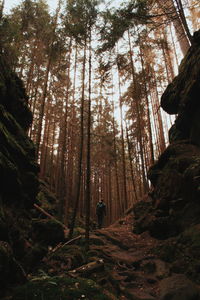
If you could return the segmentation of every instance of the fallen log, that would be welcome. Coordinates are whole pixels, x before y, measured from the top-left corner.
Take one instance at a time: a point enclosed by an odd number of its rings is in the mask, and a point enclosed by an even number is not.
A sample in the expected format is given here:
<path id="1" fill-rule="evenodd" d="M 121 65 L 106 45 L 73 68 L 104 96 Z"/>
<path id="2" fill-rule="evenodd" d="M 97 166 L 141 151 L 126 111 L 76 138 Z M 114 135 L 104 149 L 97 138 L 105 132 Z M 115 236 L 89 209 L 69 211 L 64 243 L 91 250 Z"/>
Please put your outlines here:
<path id="1" fill-rule="evenodd" d="M 80 235 L 76 237 L 64 243 L 65 244 L 59 243 L 53 250 L 52 248 L 52 252 L 55 252 L 60 249 L 67 245 L 68 245 L 81 238 L 83 236 L 81 235 Z"/>
<path id="2" fill-rule="evenodd" d="M 57 222 L 62 225 L 62 226 L 65 230 L 69 230 L 66 225 L 65 225 L 50 214 L 47 212 L 42 208 L 36 204 L 34 204 L 34 207 L 45 215 L 49 218 Z"/>
<path id="3" fill-rule="evenodd" d="M 97 272 L 103 271 L 104 269 L 104 261 L 103 259 L 99 259 L 99 260 L 92 262 L 91 262 L 87 264 L 70 271 L 68 273 L 75 277 L 76 276 L 81 276 L 86 277 L 92 273 Z"/>

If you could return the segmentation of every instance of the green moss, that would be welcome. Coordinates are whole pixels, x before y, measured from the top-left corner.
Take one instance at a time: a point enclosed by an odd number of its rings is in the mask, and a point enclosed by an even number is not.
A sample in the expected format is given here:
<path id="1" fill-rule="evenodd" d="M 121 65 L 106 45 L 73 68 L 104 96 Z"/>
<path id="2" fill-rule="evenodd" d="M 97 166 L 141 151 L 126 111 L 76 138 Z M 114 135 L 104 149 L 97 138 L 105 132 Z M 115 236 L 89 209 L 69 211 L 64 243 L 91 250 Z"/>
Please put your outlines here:
<path id="1" fill-rule="evenodd" d="M 37 176 L 38 170 L 38 166 L 35 160 L 34 147 L 33 143 L 30 140 L 21 126 L 19 125 L 11 114 L 5 110 L 4 106 L 0 105 L 0 138 L 1 142 L 0 163 L 0 179 L 2 186 L 1 193 L 3 201 L 7 203 L 13 203 L 17 201 L 26 205 L 30 207 L 35 199 L 37 193 L 38 187 L 38 180 Z"/>
<path id="2" fill-rule="evenodd" d="M 26 156 L 26 152 L 24 150 L 16 140 L 16 138 L 10 134 L 5 126 L 1 123 L 0 124 L 0 137 L 4 146 L 5 145 L 12 151 L 17 155 L 21 157 L 21 156 L 25 157 Z"/>
<path id="3" fill-rule="evenodd" d="M 12 115 L 6 111 L 2 105 L 0 105 L 0 121 L 1 119 L 0 126 L 0 133 L 2 137 L 6 143 L 6 149 L 11 149 L 11 150 L 16 148 L 16 151 L 20 154 L 26 157 L 28 162 L 35 165 L 36 167 L 36 163 L 33 161 L 35 153 L 35 147 L 33 143 L 29 138 L 26 133 L 23 129 L 16 121 Z"/>
<path id="4" fill-rule="evenodd" d="M 37 278 L 32 280 L 32 281 L 25 285 L 16 289 L 12 300 L 73 300 L 77 299 L 91 300 L 95 299 L 96 300 L 109 300 L 109 297 L 104 294 L 103 291 L 94 281 L 86 279 L 76 278 L 76 279 L 65 277 L 48 277 L 50 278 L 41 279 Z"/>

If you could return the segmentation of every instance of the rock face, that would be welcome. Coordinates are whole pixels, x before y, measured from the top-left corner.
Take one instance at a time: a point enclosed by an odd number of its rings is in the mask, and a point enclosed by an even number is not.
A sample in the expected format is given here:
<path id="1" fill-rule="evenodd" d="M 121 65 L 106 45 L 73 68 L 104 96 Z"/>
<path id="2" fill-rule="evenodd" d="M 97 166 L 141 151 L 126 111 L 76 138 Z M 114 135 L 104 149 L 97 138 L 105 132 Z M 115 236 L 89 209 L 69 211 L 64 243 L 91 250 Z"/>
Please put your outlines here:
<path id="1" fill-rule="evenodd" d="M 193 39 L 193 44 L 182 62 L 179 69 L 179 74 L 167 88 L 163 95 L 161 99 L 161 106 L 164 110 L 170 114 L 178 114 L 177 118 L 174 124 L 169 133 L 170 137 L 170 142 L 187 139 L 192 143 L 196 144 L 200 147 L 200 124 L 199 120 L 200 112 L 200 101 L 199 103 L 200 88 L 200 30 L 194 34 Z"/>
<path id="2" fill-rule="evenodd" d="M 161 296 L 160 300 L 194 300 L 194 299 L 198 300 L 200 297 L 200 292 L 198 288 L 189 280 L 183 275 L 179 274 L 177 274 L 162 280 L 160 284 L 161 290 Z"/>
<path id="3" fill-rule="evenodd" d="M 200 30 L 194 34 L 193 43 L 186 56 L 183 60 L 179 69 L 179 74 L 167 88 L 162 97 L 161 101 L 161 105 L 164 110 L 171 114 L 178 114 L 175 123 L 169 131 L 170 139 L 170 144 L 157 161 L 149 170 L 148 176 L 153 186 L 153 190 L 149 196 L 149 201 L 144 204 L 145 205 L 140 211 L 146 213 L 137 214 L 138 208 L 135 208 L 135 215 L 136 221 L 135 232 L 139 233 L 144 231 L 148 228 L 152 235 L 158 238 L 163 239 L 175 236 L 183 231 L 192 224 L 199 224 L 200 206 L 199 200 L 200 192 L 200 117 L 200 103 L 199 99 L 200 91 Z M 144 206 L 141 202 L 139 206 Z"/>
<path id="4" fill-rule="evenodd" d="M 27 136 L 26 131 L 31 123 L 32 119 L 32 115 L 28 108 L 27 101 L 27 97 L 21 80 L 9 68 L 6 64 L 4 59 L 0 56 L 0 146 L 0 186 L 0 255 L 0 294 L 5 287 L 11 283 L 21 283 L 25 278 L 25 273 L 21 263 L 27 250 L 28 233 L 31 225 L 30 210 L 33 206 L 38 190 L 38 181 L 37 174 L 39 169 L 35 159 L 35 149 L 33 143 Z"/>
<path id="5" fill-rule="evenodd" d="M 155 250 L 159 258 L 170 264 L 170 274 L 176 273 L 185 275 L 198 284 L 200 283 L 199 269 L 200 263 L 200 255 L 198 250 L 200 243 L 200 167 L 200 103 L 199 99 L 200 91 L 200 30 L 194 34 L 193 43 L 186 56 L 183 60 L 179 69 L 179 74 L 167 88 L 162 97 L 161 102 L 162 108 L 168 113 L 177 115 L 175 122 L 169 132 L 170 144 L 157 161 L 150 169 L 148 173 L 148 177 L 152 184 L 152 190 L 149 194 L 147 200 L 139 203 L 134 209 L 135 214 L 134 233 L 141 233 L 148 230 L 152 236 L 160 240 L 161 244 L 160 248 Z M 199 292 L 187 279 L 187 277 L 170 277 L 163 281 L 161 285 L 161 299 L 200 299 Z M 172 284 L 177 281 L 177 288 Z"/>
<path id="6" fill-rule="evenodd" d="M 16 202 L 30 207 L 37 194 L 38 181 L 37 177 L 38 169 L 35 159 L 35 149 L 33 143 L 27 136 L 26 132 L 32 120 L 32 115 L 28 108 L 27 101 L 27 97 L 21 80 L 12 72 L 6 67 L 5 62 L 1 57 L 0 60 L 0 121 L 0 140 L 1 144 L 0 159 L 0 181 L 2 186 L 1 191 L 1 201 L 6 204 L 13 204 Z"/>

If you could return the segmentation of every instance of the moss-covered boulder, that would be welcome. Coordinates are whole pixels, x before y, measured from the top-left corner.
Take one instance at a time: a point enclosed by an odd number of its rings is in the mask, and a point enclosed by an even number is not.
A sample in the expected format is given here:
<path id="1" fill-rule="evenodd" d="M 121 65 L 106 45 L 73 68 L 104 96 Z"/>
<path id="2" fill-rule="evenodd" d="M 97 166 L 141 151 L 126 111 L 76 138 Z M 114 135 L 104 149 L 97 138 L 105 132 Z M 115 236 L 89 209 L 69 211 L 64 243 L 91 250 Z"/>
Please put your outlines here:
<path id="1" fill-rule="evenodd" d="M 58 214 L 58 205 L 56 197 L 50 190 L 49 184 L 41 180 L 39 182 L 39 189 L 36 200 L 39 206 L 45 210 L 48 213 L 54 216 Z M 35 209 L 33 213 L 33 215 L 37 218 L 43 218 L 44 216 L 44 214 L 40 212 L 41 211 Z"/>
<path id="2" fill-rule="evenodd" d="M 57 221 L 49 219 L 33 219 L 32 224 L 32 228 L 33 239 L 40 242 L 45 245 L 49 245 L 53 246 L 59 243 L 59 242 L 63 242 L 65 237 L 64 236 L 64 229 L 62 225 L 62 224 Z"/>

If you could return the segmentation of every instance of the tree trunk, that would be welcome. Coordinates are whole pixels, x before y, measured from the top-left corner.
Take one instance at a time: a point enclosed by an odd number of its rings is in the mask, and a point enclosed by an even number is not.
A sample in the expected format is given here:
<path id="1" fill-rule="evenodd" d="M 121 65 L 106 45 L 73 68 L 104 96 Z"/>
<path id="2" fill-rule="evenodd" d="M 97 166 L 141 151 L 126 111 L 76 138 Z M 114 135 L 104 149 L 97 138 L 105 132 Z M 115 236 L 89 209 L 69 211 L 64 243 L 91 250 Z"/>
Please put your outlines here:
<path id="1" fill-rule="evenodd" d="M 150 110 L 150 106 L 148 98 L 147 84 L 147 80 L 146 75 L 144 68 L 144 61 L 142 52 L 141 47 L 141 45 L 139 45 L 139 51 L 141 62 L 142 68 L 143 80 L 144 78 L 143 82 L 145 90 L 145 97 L 147 113 L 147 121 L 149 137 L 150 151 L 151 156 L 150 157 L 150 164 L 153 165 L 155 160 L 154 156 L 153 139 L 151 125 Z"/>
<path id="2" fill-rule="evenodd" d="M 175 30 L 180 46 L 182 52 L 184 56 L 185 56 L 190 46 L 190 44 L 187 35 L 186 35 L 182 21 L 180 18 L 175 6 L 173 0 L 168 0 L 162 1 L 164 0 L 158 0 L 158 4 L 166 15 L 169 21 L 173 23 Z"/>
<path id="3" fill-rule="evenodd" d="M 91 60 L 92 58 L 91 39 L 91 29 L 90 27 L 89 46 L 89 90 L 88 107 L 88 111 L 87 130 L 87 165 L 86 184 L 86 194 L 85 198 L 86 204 L 86 208 L 85 233 L 85 248 L 87 252 L 89 249 L 89 243 L 90 223 L 90 215 L 91 195 L 91 80 L 92 64 Z"/>
<path id="4" fill-rule="evenodd" d="M 117 200 L 119 211 L 118 217 L 119 216 L 121 216 L 123 212 L 123 209 L 120 195 L 119 184 L 119 176 L 118 172 L 117 155 L 116 138 L 116 130 L 115 126 L 114 109 L 114 100 L 113 102 L 113 116 L 112 120 L 113 132 L 113 139 L 114 155 L 114 162 L 115 172 L 116 184 Z"/>
<path id="5" fill-rule="evenodd" d="M 40 107 L 39 114 L 38 128 L 36 140 L 36 153 L 38 157 L 39 155 L 39 151 L 41 140 L 42 130 L 44 113 L 46 98 L 47 94 L 49 77 L 52 60 L 53 48 L 54 38 L 56 27 L 57 27 L 58 17 L 60 11 L 61 5 L 61 1 L 63 0 L 59 0 L 57 10 L 56 8 L 56 12 L 53 25 L 52 35 L 50 44 L 50 48 L 48 58 L 45 75 L 44 81 Z"/>
<path id="6" fill-rule="evenodd" d="M 72 238 L 74 229 L 77 212 L 79 203 L 79 199 L 81 186 L 82 170 L 82 163 L 84 136 L 84 112 L 85 92 L 85 79 L 86 59 L 86 53 L 87 43 L 87 39 L 85 36 L 84 47 L 83 67 L 82 76 L 82 87 L 81 106 L 81 111 L 80 130 L 80 142 L 79 151 L 78 164 L 77 175 L 76 188 L 75 201 L 73 210 L 71 223 L 70 225 L 70 229 L 68 237 L 70 239 Z"/>
<path id="7" fill-rule="evenodd" d="M 65 102 L 64 111 L 63 130 L 62 134 L 61 147 L 61 155 L 59 165 L 59 173 L 58 178 L 60 178 L 59 182 L 58 183 L 58 192 L 60 204 L 59 202 L 59 217 L 61 221 L 63 221 L 65 210 L 66 202 L 65 204 L 66 190 L 66 186 L 65 188 L 66 180 L 66 161 L 67 133 L 68 119 L 67 121 L 68 115 L 68 110 L 69 94 L 70 80 L 71 58 L 71 51 L 72 41 L 70 38 L 69 51 L 69 64 L 67 74 L 67 86 Z"/>
<path id="8" fill-rule="evenodd" d="M 126 133 L 128 148 L 129 162 L 130 164 L 131 176 L 133 188 L 135 199 L 134 203 L 135 202 L 139 201 L 138 200 L 137 192 L 136 187 L 135 177 L 134 174 L 132 160 L 131 152 L 130 141 L 128 131 L 127 124 L 126 127 Z"/>
<path id="9" fill-rule="evenodd" d="M 192 36 L 189 29 L 185 16 L 184 10 L 183 8 L 182 1 L 180 0 L 175 0 L 175 4 L 176 3 L 179 14 L 181 20 L 186 33 L 188 38 L 190 42 L 191 45 L 192 43 Z"/>
<path id="10" fill-rule="evenodd" d="M 72 206 L 71 197 L 72 199 L 72 194 L 74 183 L 74 174 L 75 166 L 74 164 L 76 155 L 75 146 L 75 135 L 76 137 L 75 126 L 76 122 L 75 119 L 76 115 L 75 104 L 76 81 L 77 67 L 77 57 L 78 51 L 77 42 L 76 44 L 75 54 L 74 63 L 74 72 L 73 85 L 72 104 L 72 109 L 70 126 L 69 135 L 70 140 L 69 151 L 68 167 L 67 168 L 68 176 L 67 174 L 68 181 L 67 179 L 68 185 L 68 206 L 65 217 L 67 220 L 67 213 Z"/>
<path id="11" fill-rule="evenodd" d="M 145 166 L 143 149 L 142 142 L 141 122 L 140 110 L 139 105 L 139 100 L 137 94 L 135 98 L 133 95 L 133 102 L 135 99 L 137 117 L 138 135 L 139 147 L 140 151 L 141 165 L 142 170 L 143 186 L 144 192 L 145 194 L 148 190 L 148 186 L 145 171 Z M 132 53 L 132 49 L 131 45 L 130 34 L 128 30 L 129 49 L 129 52 L 131 64 L 132 78 L 134 88 L 135 92 L 137 90 L 136 85 L 135 73 L 133 60 Z"/>
<path id="12" fill-rule="evenodd" d="M 1 6 L 0 9 L 0 21 L 2 19 L 4 10 L 5 0 L 2 0 Z"/>
<path id="13" fill-rule="evenodd" d="M 118 71 L 118 76 L 119 94 L 119 101 L 120 113 L 120 117 L 121 137 L 122 156 L 122 160 L 123 176 L 123 194 L 124 202 L 123 206 L 124 208 L 124 212 L 128 207 L 127 190 L 126 173 L 126 169 L 125 152 L 124 134 L 123 123 L 123 119 L 122 104 L 121 97 L 122 99 L 121 90 L 121 86 L 119 70 L 118 64 L 117 63 Z"/>

